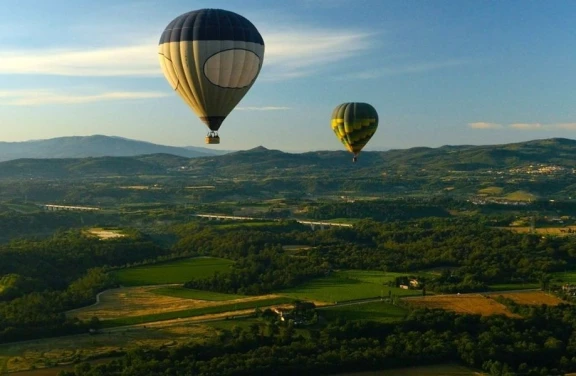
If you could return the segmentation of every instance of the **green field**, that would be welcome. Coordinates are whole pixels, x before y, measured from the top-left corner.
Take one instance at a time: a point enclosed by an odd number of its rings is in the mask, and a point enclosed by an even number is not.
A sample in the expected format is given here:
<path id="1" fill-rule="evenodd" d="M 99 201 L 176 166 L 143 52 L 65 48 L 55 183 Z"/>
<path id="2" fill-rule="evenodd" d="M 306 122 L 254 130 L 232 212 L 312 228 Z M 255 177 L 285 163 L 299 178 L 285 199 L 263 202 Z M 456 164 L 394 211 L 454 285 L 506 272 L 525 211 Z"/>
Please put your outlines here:
<path id="1" fill-rule="evenodd" d="M 492 187 L 488 187 L 480 189 L 478 191 L 479 194 L 499 195 L 503 192 L 503 188 L 499 187 L 491 186 Z"/>
<path id="2" fill-rule="evenodd" d="M 189 299 L 203 300 L 214 301 L 224 301 L 245 298 L 245 296 L 241 295 L 229 294 L 184 288 L 185 287 L 162 287 L 151 291 L 155 294 L 180 298 Z"/>
<path id="3" fill-rule="evenodd" d="M 509 284 L 501 284 L 489 285 L 488 287 L 490 291 L 500 291 L 519 290 L 532 289 L 536 289 L 540 288 L 540 284 L 538 283 L 513 283 Z M 575 277 L 576 279 L 576 274 Z"/>
<path id="4" fill-rule="evenodd" d="M 341 306 L 333 306 L 322 309 L 319 310 L 319 313 L 328 320 L 332 320 L 340 318 L 348 320 L 366 320 L 384 322 L 395 322 L 403 319 L 407 312 L 406 309 L 384 302 L 369 302 L 371 303 L 345 305 Z"/>
<path id="5" fill-rule="evenodd" d="M 325 220 L 320 220 L 320 222 L 340 223 L 353 224 L 363 220 L 362 218 L 335 218 L 331 219 Z"/>
<path id="6" fill-rule="evenodd" d="M 565 283 L 576 283 L 576 271 L 568 271 L 566 272 L 562 272 L 552 273 L 553 281 Z"/>
<path id="7" fill-rule="evenodd" d="M 279 293 L 285 296 L 297 299 L 322 301 L 329 302 L 334 302 L 377 297 L 383 296 L 387 297 L 390 290 L 393 295 L 421 295 L 421 290 L 406 290 L 398 288 L 392 288 L 388 287 L 388 282 L 393 280 L 399 276 L 404 276 L 407 274 L 390 272 L 372 271 L 350 270 L 348 271 L 338 271 L 327 277 L 322 277 L 306 283 L 297 287 L 280 291 Z"/>
<path id="8" fill-rule="evenodd" d="M 124 286 L 140 286 L 162 284 L 181 284 L 186 282 L 195 278 L 202 278 L 211 276 L 218 272 L 222 273 L 228 271 L 233 263 L 233 261 L 226 259 L 206 257 L 198 257 L 178 260 L 158 264 L 135 267 L 118 270 L 113 272 L 119 283 Z"/>
<path id="9" fill-rule="evenodd" d="M 536 196 L 528 192 L 523 191 L 519 190 L 508 194 L 505 197 L 506 199 L 516 201 L 528 201 L 535 200 Z"/>
<path id="10" fill-rule="evenodd" d="M 294 299 L 283 297 L 272 298 L 252 301 L 246 301 L 237 303 L 191 309 L 139 316 L 126 317 L 102 321 L 104 327 L 113 327 L 138 324 L 142 324 L 152 322 L 186 318 L 214 314 L 257 308 L 293 303 Z"/>

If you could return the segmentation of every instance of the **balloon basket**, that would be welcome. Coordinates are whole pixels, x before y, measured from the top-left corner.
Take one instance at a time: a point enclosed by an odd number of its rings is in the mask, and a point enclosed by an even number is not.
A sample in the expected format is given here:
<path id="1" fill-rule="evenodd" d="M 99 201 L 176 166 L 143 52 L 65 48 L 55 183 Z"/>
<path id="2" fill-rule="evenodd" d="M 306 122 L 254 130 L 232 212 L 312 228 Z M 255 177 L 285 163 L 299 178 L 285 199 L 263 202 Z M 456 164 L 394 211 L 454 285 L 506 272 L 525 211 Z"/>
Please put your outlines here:
<path id="1" fill-rule="evenodd" d="M 220 137 L 218 136 L 206 136 L 205 141 L 206 144 L 220 144 Z"/>

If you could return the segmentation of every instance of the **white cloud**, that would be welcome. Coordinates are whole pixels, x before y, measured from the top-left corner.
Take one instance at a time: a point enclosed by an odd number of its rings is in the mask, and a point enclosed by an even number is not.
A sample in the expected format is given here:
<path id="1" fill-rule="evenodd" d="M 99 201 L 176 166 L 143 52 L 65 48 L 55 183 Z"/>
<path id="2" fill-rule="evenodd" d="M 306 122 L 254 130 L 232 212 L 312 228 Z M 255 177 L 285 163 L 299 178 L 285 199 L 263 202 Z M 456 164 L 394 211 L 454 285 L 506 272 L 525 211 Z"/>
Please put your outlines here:
<path id="1" fill-rule="evenodd" d="M 97 48 L 87 47 L 51 49 L 17 50 L 0 51 L 0 74 L 12 74 L 107 77 L 121 76 L 150 77 L 162 77 L 162 72 L 158 61 L 157 46 L 159 36 L 154 32 L 147 38 L 123 44 Z M 315 28 L 299 25 L 284 29 L 277 24 L 273 27 L 259 26 L 266 45 L 263 69 L 259 79 L 266 80 L 288 79 L 305 76 L 321 70 L 327 65 L 353 56 L 367 49 L 372 45 L 370 34 L 358 31 L 350 31 L 339 29 Z"/>
<path id="2" fill-rule="evenodd" d="M 486 122 L 476 122 L 474 123 L 468 123 L 469 127 L 476 129 L 495 129 L 502 128 L 501 124 Z"/>
<path id="3" fill-rule="evenodd" d="M 570 130 L 576 130 L 576 123 L 556 123 L 558 124 L 554 124 L 554 127 L 559 129 Z"/>
<path id="4" fill-rule="evenodd" d="M 0 91 L 0 105 L 19 106 L 41 105 L 52 104 L 80 104 L 107 101 L 124 100 L 147 99 L 157 98 L 167 96 L 168 94 L 161 92 L 107 92 L 95 94 L 62 93 L 47 89 L 39 89 L 37 90 L 24 90 Z"/>
<path id="5" fill-rule="evenodd" d="M 140 43 L 132 45 L 99 48 L 47 50 L 43 49 L 0 52 L 0 74 L 26 74 L 72 76 L 92 76 L 96 77 L 109 76 L 158 76 L 162 74 L 159 66 L 156 45 L 151 43 Z"/>
<path id="6" fill-rule="evenodd" d="M 280 28 L 276 27 L 269 30 L 265 28 L 262 32 L 266 45 L 262 78 L 271 80 L 295 78 L 309 75 L 321 70 L 327 65 L 349 58 L 369 49 L 373 44 L 373 35 L 365 32 L 336 29 L 318 29 L 303 27 L 291 27 L 289 31 L 276 31 Z"/>
<path id="7" fill-rule="evenodd" d="M 520 130 L 533 130 L 544 129 L 543 125 L 539 123 L 514 123 L 509 125 L 510 128 L 512 128 Z"/>
<path id="8" fill-rule="evenodd" d="M 272 106 L 266 106 L 264 107 L 237 107 L 236 110 L 245 111 L 279 111 L 288 110 L 292 109 L 290 107 Z"/>

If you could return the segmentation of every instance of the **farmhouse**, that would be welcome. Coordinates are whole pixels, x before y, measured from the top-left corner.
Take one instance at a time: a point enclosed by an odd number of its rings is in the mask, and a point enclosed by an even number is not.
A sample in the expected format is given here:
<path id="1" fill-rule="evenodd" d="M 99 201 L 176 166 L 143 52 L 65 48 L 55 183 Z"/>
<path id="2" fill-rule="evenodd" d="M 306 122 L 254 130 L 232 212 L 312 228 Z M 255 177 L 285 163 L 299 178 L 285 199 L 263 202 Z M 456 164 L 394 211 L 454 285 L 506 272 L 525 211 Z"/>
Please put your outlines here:
<path id="1" fill-rule="evenodd" d="M 289 319 L 292 318 L 292 309 L 279 307 L 276 307 L 272 308 L 272 311 L 277 314 L 281 321 L 284 321 Z"/>
<path id="2" fill-rule="evenodd" d="M 562 290 L 566 292 L 576 292 L 576 285 L 572 284 L 565 284 L 562 286 Z"/>

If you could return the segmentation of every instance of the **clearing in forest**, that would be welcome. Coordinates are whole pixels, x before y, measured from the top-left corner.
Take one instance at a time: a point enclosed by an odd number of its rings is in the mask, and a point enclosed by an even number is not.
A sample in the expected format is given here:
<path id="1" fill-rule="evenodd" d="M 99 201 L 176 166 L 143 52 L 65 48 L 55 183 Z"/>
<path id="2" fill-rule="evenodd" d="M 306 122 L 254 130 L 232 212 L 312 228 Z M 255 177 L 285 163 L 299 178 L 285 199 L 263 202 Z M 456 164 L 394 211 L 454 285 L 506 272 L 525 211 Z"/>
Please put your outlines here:
<path id="1" fill-rule="evenodd" d="M 494 186 L 489 186 L 491 187 L 486 187 L 478 190 L 478 194 L 493 195 L 498 195 L 502 194 L 503 190 L 503 188 Z"/>
<path id="2" fill-rule="evenodd" d="M 85 231 L 91 235 L 95 235 L 101 239 L 109 239 L 114 238 L 125 237 L 126 235 L 121 230 L 117 229 L 92 228 Z"/>

